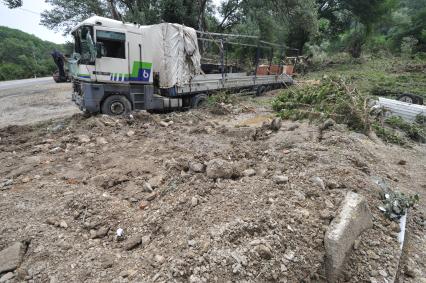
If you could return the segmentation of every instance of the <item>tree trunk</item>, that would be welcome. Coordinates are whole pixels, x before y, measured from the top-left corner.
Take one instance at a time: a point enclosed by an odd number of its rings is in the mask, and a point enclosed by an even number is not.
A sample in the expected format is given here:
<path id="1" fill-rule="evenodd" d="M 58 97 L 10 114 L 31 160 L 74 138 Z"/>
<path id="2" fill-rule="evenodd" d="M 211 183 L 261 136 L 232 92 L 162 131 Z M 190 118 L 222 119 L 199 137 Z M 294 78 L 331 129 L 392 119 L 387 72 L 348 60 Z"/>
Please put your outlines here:
<path id="1" fill-rule="evenodd" d="M 121 17 L 116 8 L 115 4 L 115 0 L 108 0 L 109 6 L 110 6 L 111 14 L 114 20 L 121 20 Z"/>

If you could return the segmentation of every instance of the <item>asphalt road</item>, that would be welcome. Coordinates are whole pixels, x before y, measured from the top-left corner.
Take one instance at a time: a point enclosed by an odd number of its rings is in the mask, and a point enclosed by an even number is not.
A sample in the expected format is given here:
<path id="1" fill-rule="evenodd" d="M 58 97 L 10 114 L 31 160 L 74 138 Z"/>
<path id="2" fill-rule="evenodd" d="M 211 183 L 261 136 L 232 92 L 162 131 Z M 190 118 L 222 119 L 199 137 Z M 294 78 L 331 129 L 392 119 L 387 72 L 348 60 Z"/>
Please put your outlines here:
<path id="1" fill-rule="evenodd" d="M 55 83 L 52 77 L 45 77 L 44 78 L 17 80 L 0 82 L 0 128 L 4 126 L 30 124 L 52 119 L 67 117 L 79 112 L 78 108 L 71 100 L 72 85 L 69 83 Z"/>
<path id="2" fill-rule="evenodd" d="M 18 80 L 8 81 L 1 81 L 0 84 L 0 90 L 6 90 L 11 89 L 28 86 L 35 85 L 55 84 L 55 83 L 52 77 L 45 77 L 41 78 L 35 78 Z"/>

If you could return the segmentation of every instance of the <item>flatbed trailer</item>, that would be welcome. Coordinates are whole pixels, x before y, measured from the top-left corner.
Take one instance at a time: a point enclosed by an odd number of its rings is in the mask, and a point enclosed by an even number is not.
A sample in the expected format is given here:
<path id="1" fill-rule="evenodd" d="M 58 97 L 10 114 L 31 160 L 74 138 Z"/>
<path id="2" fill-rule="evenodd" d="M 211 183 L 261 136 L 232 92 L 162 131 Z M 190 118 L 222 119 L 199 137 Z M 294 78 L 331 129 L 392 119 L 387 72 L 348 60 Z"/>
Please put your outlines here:
<path id="1" fill-rule="evenodd" d="M 269 75 L 251 75 L 239 73 L 202 74 L 198 44 L 197 32 L 190 28 L 175 24 L 169 24 L 165 23 L 152 26 L 139 26 L 135 24 L 128 24 L 99 17 L 92 17 L 78 25 L 72 32 L 75 39 L 76 65 L 69 68 L 73 71 L 73 91 L 72 98 L 82 111 L 93 113 L 102 113 L 112 115 L 119 115 L 127 113 L 133 110 L 152 110 L 163 111 L 183 109 L 198 107 L 206 101 L 207 97 L 223 91 L 235 93 L 242 92 L 252 92 L 260 95 L 266 91 L 284 87 L 293 83 L 292 77 L 284 73 Z M 222 47 L 222 70 L 224 70 L 223 51 Z M 223 48 L 223 38 L 220 43 Z"/>

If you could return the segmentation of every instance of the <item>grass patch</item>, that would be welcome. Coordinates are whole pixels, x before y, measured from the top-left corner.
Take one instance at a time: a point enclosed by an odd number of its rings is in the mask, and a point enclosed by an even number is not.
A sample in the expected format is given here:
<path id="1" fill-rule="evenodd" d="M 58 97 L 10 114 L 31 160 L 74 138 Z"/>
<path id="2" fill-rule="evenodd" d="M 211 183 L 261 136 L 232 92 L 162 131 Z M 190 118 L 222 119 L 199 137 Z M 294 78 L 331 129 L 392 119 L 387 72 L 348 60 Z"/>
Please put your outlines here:
<path id="1" fill-rule="evenodd" d="M 424 127 L 419 124 L 415 123 L 409 123 L 404 120 L 400 117 L 394 116 L 391 117 L 386 119 L 385 123 L 394 129 L 397 129 L 402 131 L 403 132 L 411 139 L 418 142 L 426 142 L 426 132 Z"/>
<path id="2" fill-rule="evenodd" d="M 314 71 L 307 74 L 301 79 L 319 79 L 326 75 L 341 75 L 346 77 L 352 81 L 360 92 L 369 95 L 387 96 L 393 98 L 397 97 L 399 94 L 408 93 L 416 94 L 426 98 L 426 61 L 419 59 L 408 59 L 393 57 L 395 58 L 366 58 L 355 61 L 349 59 L 342 61 L 341 59 L 337 64 L 333 64 L 321 62 L 314 66 Z"/>

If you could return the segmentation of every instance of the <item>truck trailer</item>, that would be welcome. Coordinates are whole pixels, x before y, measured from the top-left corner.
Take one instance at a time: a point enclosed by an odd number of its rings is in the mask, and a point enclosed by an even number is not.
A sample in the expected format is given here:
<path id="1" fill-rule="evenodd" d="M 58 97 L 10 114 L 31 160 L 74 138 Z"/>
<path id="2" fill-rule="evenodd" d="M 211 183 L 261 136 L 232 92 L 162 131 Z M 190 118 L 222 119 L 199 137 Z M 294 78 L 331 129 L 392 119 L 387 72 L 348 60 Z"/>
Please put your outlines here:
<path id="1" fill-rule="evenodd" d="M 71 32 L 74 39 L 74 52 L 72 57 L 69 61 L 69 68 L 73 77 L 73 91 L 72 98 L 82 111 L 93 113 L 102 113 L 110 115 L 120 115 L 128 113 L 134 110 L 168 110 L 185 109 L 202 105 L 209 96 L 221 91 L 239 92 L 244 91 L 252 91 L 260 94 L 266 90 L 280 88 L 293 83 L 292 79 L 289 75 L 282 73 L 271 75 L 262 75 L 242 73 L 233 73 L 205 74 L 201 68 L 201 57 L 199 49 L 197 31 L 191 28 L 179 24 L 165 23 L 146 26 L 142 26 L 135 23 L 126 23 L 101 17 L 94 16 L 78 24 Z"/>

